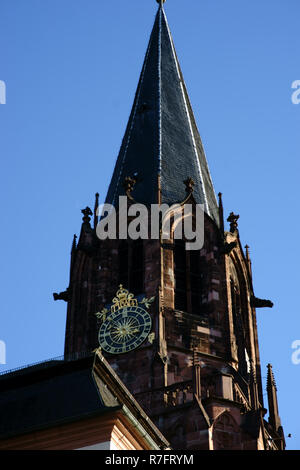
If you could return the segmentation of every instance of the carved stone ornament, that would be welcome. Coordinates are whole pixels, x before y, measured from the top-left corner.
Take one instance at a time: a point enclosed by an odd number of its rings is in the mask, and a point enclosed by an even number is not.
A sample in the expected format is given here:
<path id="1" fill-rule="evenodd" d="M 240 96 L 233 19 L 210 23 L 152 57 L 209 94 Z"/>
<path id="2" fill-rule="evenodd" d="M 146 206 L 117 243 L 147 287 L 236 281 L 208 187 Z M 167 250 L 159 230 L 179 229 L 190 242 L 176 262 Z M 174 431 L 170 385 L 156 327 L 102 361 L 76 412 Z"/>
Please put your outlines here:
<path id="1" fill-rule="evenodd" d="M 240 216 L 235 214 L 232 211 L 227 219 L 228 222 L 230 222 L 230 232 L 234 233 L 237 229 L 238 228 L 238 224 L 237 222 Z"/>
<path id="2" fill-rule="evenodd" d="M 93 214 L 93 213 L 89 207 L 87 207 L 81 211 L 84 216 L 83 218 L 83 222 L 88 223 L 89 223 L 91 219 L 90 216 L 94 215 Z"/>
<path id="3" fill-rule="evenodd" d="M 136 180 L 133 178 L 128 176 L 126 177 L 125 177 L 123 185 L 126 193 L 128 195 L 129 193 L 130 195 L 133 190 L 136 183 Z"/>
<path id="4" fill-rule="evenodd" d="M 195 182 L 194 181 L 194 180 L 191 177 L 187 178 L 184 182 L 184 183 L 186 187 L 186 192 L 188 193 L 192 193 L 194 189 Z"/>

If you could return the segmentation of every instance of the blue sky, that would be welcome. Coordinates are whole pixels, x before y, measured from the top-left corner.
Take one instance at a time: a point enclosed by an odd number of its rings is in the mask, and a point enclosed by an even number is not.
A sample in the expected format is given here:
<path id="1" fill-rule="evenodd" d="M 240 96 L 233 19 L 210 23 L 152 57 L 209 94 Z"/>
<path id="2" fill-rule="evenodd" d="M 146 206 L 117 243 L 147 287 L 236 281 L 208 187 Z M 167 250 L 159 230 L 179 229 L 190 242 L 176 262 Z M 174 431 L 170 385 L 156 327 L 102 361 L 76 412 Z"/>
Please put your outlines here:
<path id="1" fill-rule="evenodd" d="M 106 2 L 102 0 L 2 0 L 0 7 L 0 80 L 5 81 L 7 90 L 6 105 L 0 105 L 1 205 L 1 291 L 0 340 L 5 341 L 7 350 L 7 365 L 0 365 L 0 371 L 63 355 L 66 303 L 53 301 L 52 293 L 64 290 L 68 284 L 70 251 L 73 234 L 80 231 L 82 207 L 93 206 L 95 191 L 104 199 L 127 122 L 157 6 L 155 0 L 138 0 Z M 286 434 L 293 434 L 287 443 L 289 449 L 300 449 L 299 403 L 300 365 L 291 364 L 292 342 L 300 338 L 299 305 L 299 258 L 298 236 L 300 227 L 298 205 L 300 105 L 291 104 L 292 82 L 300 79 L 299 60 L 299 21 L 300 5 L 298 0 L 250 0 L 167 0 L 165 8 L 207 156 L 216 192 L 222 191 L 226 216 L 232 211 L 240 214 L 239 226 L 242 243 L 250 246 L 256 297 L 273 299 L 274 309 L 257 309 L 262 375 L 266 378 L 266 364 L 271 361 L 277 382 L 280 412 Z"/>

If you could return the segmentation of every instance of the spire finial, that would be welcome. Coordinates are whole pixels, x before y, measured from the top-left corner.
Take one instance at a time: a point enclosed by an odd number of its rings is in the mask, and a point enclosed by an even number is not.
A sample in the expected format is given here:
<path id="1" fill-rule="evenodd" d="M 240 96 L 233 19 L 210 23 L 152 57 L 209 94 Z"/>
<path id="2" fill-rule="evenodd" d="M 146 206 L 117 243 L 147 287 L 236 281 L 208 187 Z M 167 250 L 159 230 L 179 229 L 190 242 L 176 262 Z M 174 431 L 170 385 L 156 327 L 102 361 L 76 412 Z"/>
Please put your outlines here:
<path id="1" fill-rule="evenodd" d="M 267 380 L 267 387 L 269 415 L 269 423 L 273 428 L 277 433 L 281 427 L 281 422 L 278 409 L 277 390 L 276 384 L 271 364 L 268 364 L 267 367 L 268 371 Z"/>
<path id="2" fill-rule="evenodd" d="M 94 215 L 94 226 L 95 230 L 98 224 L 98 214 L 97 210 L 98 212 L 99 202 L 99 193 L 97 193 L 95 194 L 95 198 Z"/>
<path id="3" fill-rule="evenodd" d="M 246 246 L 245 244 L 246 254 L 246 260 L 248 264 L 250 274 L 252 277 L 252 270 L 251 261 L 249 248 L 248 243 Z"/>
<path id="4" fill-rule="evenodd" d="M 74 234 L 72 245 L 72 249 L 71 252 L 74 252 L 76 249 L 76 244 L 77 236 L 78 235 Z"/>
<path id="5" fill-rule="evenodd" d="M 83 222 L 88 223 L 89 223 L 91 219 L 90 218 L 93 214 L 90 208 L 88 207 L 87 207 L 81 211 L 84 216 L 83 218 Z"/>
<path id="6" fill-rule="evenodd" d="M 220 191 L 218 195 L 219 199 L 219 207 L 218 205 L 219 210 L 219 214 L 220 226 L 221 232 L 224 236 L 224 214 L 223 207 L 222 194 Z"/>
<path id="7" fill-rule="evenodd" d="M 184 182 L 184 183 L 186 187 L 186 192 L 190 194 L 194 191 L 194 187 L 195 183 L 193 179 L 190 177 L 188 177 Z"/>
<path id="8" fill-rule="evenodd" d="M 164 5 L 162 4 L 164 4 L 166 0 L 156 0 L 159 5 L 162 6 Z"/>
<path id="9" fill-rule="evenodd" d="M 267 367 L 268 371 L 267 380 L 267 390 L 272 389 L 270 388 L 274 387 L 276 391 L 277 389 L 276 384 L 271 364 L 268 364 Z"/>

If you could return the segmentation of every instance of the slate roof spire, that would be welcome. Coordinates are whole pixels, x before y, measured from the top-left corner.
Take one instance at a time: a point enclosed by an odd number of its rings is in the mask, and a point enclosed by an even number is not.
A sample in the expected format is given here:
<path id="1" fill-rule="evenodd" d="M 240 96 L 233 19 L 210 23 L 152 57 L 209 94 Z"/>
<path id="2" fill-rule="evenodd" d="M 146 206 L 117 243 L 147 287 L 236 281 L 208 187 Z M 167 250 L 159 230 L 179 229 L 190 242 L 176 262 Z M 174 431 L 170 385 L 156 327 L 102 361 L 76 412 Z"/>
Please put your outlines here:
<path id="1" fill-rule="evenodd" d="M 206 213 L 219 225 L 218 206 L 206 158 L 178 60 L 162 2 L 158 0 L 159 5 L 146 54 L 132 109 L 105 202 L 118 206 L 118 196 L 125 195 L 123 184 L 126 177 L 134 178 L 136 182 L 132 195 L 137 202 L 151 204 L 163 203 L 172 204 L 183 201 L 185 197 L 185 187 L 183 183 L 188 177 L 192 177 L 195 183 L 193 195 L 197 203 L 204 204 Z"/>

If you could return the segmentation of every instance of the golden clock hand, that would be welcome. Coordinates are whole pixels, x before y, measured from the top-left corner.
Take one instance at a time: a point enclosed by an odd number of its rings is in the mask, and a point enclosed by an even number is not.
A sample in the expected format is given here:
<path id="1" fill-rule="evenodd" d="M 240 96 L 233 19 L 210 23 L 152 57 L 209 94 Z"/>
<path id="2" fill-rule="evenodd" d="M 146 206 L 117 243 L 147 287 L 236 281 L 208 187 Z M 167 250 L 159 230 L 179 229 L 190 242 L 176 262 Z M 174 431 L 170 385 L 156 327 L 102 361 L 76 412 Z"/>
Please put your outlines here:
<path id="1" fill-rule="evenodd" d="M 114 320 L 110 320 L 110 324 L 108 325 L 108 329 L 111 329 L 112 325 L 113 327 L 112 323 L 113 323 L 118 327 L 120 327 L 120 323 L 118 323 Z"/>
<path id="2" fill-rule="evenodd" d="M 139 329 L 134 329 L 136 330 L 132 330 L 132 333 L 137 333 L 141 330 Z"/>

